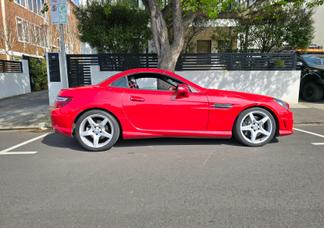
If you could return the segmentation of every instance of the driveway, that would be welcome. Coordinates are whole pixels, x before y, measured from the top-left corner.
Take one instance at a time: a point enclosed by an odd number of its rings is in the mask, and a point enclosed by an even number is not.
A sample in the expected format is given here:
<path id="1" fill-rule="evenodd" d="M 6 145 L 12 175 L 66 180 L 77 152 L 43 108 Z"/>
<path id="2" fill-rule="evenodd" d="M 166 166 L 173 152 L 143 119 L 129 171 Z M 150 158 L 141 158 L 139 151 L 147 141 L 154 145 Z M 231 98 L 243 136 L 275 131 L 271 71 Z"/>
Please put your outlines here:
<path id="1" fill-rule="evenodd" d="M 49 120 L 48 113 L 49 115 L 48 95 L 48 91 L 40 91 L 38 92 L 34 92 L 27 94 L 4 99 L 0 99 L 0 130 L 6 129 L 33 128 L 44 128 Z"/>

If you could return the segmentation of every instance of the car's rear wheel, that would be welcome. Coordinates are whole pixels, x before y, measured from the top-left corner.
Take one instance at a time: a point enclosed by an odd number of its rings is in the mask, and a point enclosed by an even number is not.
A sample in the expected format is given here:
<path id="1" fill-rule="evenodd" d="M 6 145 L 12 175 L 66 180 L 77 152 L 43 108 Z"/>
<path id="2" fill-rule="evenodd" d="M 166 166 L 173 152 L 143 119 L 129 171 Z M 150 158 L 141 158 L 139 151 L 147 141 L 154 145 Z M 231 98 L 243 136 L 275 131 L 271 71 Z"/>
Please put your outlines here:
<path id="1" fill-rule="evenodd" d="M 110 114 L 104 111 L 100 110 L 90 110 L 81 115 L 78 119 L 76 123 L 75 134 L 76 138 L 81 145 L 83 147 L 88 150 L 93 151 L 101 151 L 110 149 L 117 141 L 120 134 L 120 130 L 119 125 L 116 119 Z"/>
<path id="2" fill-rule="evenodd" d="M 254 147 L 258 146 L 262 146 L 266 144 L 272 140 L 275 135 L 276 129 L 276 123 L 274 118 L 272 114 L 268 111 L 264 109 L 260 108 L 251 108 L 242 112 L 237 119 L 233 131 L 234 135 L 236 139 L 240 142 L 245 145 Z"/>
<path id="3" fill-rule="evenodd" d="M 312 102 L 319 101 L 323 96 L 323 88 L 317 84 L 313 81 L 310 81 L 305 83 L 302 89 L 302 96 L 304 100 Z"/>

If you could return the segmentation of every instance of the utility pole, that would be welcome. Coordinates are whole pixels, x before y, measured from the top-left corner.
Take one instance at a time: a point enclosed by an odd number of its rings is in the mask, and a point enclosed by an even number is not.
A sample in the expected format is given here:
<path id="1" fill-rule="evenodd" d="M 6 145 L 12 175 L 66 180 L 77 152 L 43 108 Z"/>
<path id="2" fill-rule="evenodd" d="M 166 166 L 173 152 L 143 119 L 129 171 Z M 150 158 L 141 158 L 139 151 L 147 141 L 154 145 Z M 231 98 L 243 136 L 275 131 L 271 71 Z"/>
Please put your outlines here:
<path id="1" fill-rule="evenodd" d="M 68 4 L 67 0 L 50 0 L 50 8 L 51 22 L 54 24 L 58 25 L 59 32 L 60 38 L 60 42 L 59 47 L 60 45 L 59 59 L 60 69 L 61 83 L 61 87 L 64 88 L 68 88 L 69 86 L 67 74 L 66 54 L 65 49 L 64 29 L 64 25 L 67 24 L 68 20 L 67 15 L 67 4 Z"/>
<path id="2" fill-rule="evenodd" d="M 63 24 L 59 24 L 60 42 L 60 71 L 62 82 L 62 86 L 63 88 L 67 88 L 69 87 L 67 73 L 66 55 L 65 48 L 65 43 L 64 30 L 64 26 Z"/>

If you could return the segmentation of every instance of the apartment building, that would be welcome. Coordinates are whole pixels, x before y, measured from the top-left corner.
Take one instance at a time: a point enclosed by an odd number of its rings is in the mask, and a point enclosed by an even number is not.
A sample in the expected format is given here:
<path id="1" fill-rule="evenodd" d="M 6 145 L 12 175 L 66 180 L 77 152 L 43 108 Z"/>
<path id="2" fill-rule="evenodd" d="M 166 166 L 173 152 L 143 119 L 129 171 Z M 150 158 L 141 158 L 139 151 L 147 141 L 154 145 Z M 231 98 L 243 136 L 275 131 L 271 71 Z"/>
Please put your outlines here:
<path id="1" fill-rule="evenodd" d="M 56 25 L 51 24 L 49 9 L 49 0 L 0 0 L 0 59 L 18 59 L 25 55 L 31 57 L 42 58 L 45 56 L 45 52 L 58 51 L 59 49 L 59 33 Z M 65 27 L 65 33 L 66 49 L 67 53 L 80 53 L 80 42 L 78 37 L 77 20 L 72 11 L 78 6 L 74 1 L 68 0 L 68 23 Z"/>

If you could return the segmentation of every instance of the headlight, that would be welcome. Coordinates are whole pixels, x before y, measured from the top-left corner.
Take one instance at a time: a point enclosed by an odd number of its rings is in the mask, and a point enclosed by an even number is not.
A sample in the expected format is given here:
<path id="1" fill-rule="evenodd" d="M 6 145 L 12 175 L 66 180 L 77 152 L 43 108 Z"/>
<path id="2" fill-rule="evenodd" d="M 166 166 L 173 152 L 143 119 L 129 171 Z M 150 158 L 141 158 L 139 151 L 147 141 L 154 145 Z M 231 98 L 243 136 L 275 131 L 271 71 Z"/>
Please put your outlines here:
<path id="1" fill-rule="evenodd" d="M 289 108 L 289 104 L 279 99 L 274 98 L 274 102 L 275 101 L 281 106 L 288 110 Z"/>

